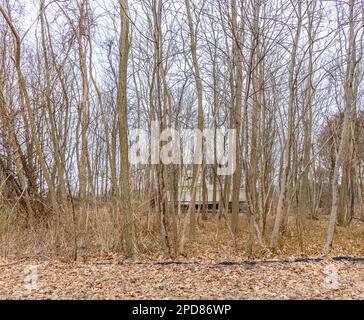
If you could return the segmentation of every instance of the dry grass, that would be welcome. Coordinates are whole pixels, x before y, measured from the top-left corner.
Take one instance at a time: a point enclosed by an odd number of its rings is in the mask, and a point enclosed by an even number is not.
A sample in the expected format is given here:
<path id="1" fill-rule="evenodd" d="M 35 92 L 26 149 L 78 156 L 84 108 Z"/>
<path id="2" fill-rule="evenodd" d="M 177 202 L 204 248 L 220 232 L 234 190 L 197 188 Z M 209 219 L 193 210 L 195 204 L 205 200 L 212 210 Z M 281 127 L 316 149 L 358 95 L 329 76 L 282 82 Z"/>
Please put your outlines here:
<path id="1" fill-rule="evenodd" d="M 77 226 L 78 260 L 73 262 L 74 233 L 72 215 L 63 215 L 58 226 L 53 220 L 39 221 L 29 221 L 27 228 L 23 218 L 0 214 L 0 299 L 274 299 L 334 299 L 339 298 L 364 299 L 363 266 L 362 259 L 357 261 L 322 259 L 296 262 L 293 258 L 321 256 L 328 222 L 328 216 L 321 216 L 319 220 L 308 220 L 303 223 L 301 242 L 295 219 L 291 218 L 281 239 L 279 249 L 275 255 L 265 252 L 254 242 L 253 255 L 247 255 L 249 239 L 247 215 L 241 214 L 239 222 L 239 236 L 234 240 L 231 235 L 227 220 L 211 216 L 205 221 L 199 218 L 196 238 L 187 240 L 186 255 L 172 260 L 165 256 L 159 230 L 152 216 L 148 217 L 147 210 L 137 212 L 138 255 L 134 261 L 125 260 L 122 254 L 120 220 L 116 211 L 109 204 L 90 209 L 83 215 L 77 210 Z M 337 228 L 332 256 L 364 257 L 363 223 L 356 220 L 347 228 Z M 29 266 L 37 268 L 37 287 L 29 293 L 24 286 L 24 274 Z M 326 288 L 325 282 L 333 267 L 337 273 L 339 282 L 335 288 Z M 270 217 L 264 239 L 268 244 L 273 222 Z"/>
<path id="2" fill-rule="evenodd" d="M 290 218 L 287 228 L 281 238 L 279 248 L 274 256 L 266 252 L 254 242 L 252 255 L 248 256 L 249 230 L 246 214 L 241 214 L 240 219 L 238 237 L 234 240 L 229 229 L 229 217 L 220 219 L 216 216 L 209 215 L 208 221 L 198 220 L 198 229 L 194 239 L 188 239 L 186 247 L 186 257 L 181 258 L 187 260 L 220 261 L 230 261 L 252 259 L 299 257 L 321 256 L 326 236 L 328 221 L 328 216 L 320 216 L 319 220 L 304 220 L 300 238 L 295 217 Z M 61 215 L 59 223 L 51 219 L 26 222 L 24 216 L 0 212 L 0 256 L 7 258 L 18 258 L 24 256 L 43 255 L 50 256 L 73 257 L 75 245 L 75 231 L 71 212 Z M 122 255 L 122 233 L 120 216 L 110 203 L 91 207 L 82 215 L 80 211 L 76 212 L 77 247 L 78 257 L 105 256 L 112 254 Z M 162 241 L 157 223 L 146 207 L 134 205 L 138 210 L 135 217 L 137 226 L 138 250 L 138 260 L 166 260 Z M 338 227 L 334 241 L 332 256 L 364 256 L 364 224 L 355 219 L 348 227 Z M 268 245 L 272 226 L 272 220 L 270 217 L 264 237 L 265 241 Z"/>
<path id="3" fill-rule="evenodd" d="M 240 218 L 240 230 L 238 238 L 234 241 L 230 235 L 225 222 L 212 219 L 203 222 L 199 224 L 199 232 L 195 242 L 190 242 L 188 248 L 191 257 L 198 259 L 208 259 L 222 261 L 232 261 L 237 260 L 274 258 L 309 257 L 321 256 L 323 253 L 323 248 L 326 238 L 328 220 L 328 216 L 323 216 L 318 220 L 305 220 L 302 232 L 302 240 L 300 241 L 299 233 L 294 219 L 290 219 L 287 229 L 281 237 L 278 250 L 275 254 L 265 252 L 255 241 L 253 248 L 253 255 L 249 257 L 247 253 L 249 238 L 247 222 L 247 217 L 243 215 Z M 331 256 L 364 256 L 364 223 L 354 220 L 348 228 L 338 227 L 334 239 L 334 245 Z M 272 226 L 272 222 L 270 218 L 264 238 L 267 245 L 269 243 Z"/>

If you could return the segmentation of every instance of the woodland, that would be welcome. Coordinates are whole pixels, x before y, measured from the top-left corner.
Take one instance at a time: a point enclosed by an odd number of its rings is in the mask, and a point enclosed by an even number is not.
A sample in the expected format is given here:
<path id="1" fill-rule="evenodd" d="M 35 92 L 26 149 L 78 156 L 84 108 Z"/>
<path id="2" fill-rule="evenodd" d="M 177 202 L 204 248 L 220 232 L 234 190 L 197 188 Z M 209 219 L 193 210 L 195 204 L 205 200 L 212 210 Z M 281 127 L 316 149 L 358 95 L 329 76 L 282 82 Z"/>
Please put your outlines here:
<path id="1" fill-rule="evenodd" d="M 0 284 L 0 297 L 19 298 L 22 270 L 29 263 L 36 264 L 51 284 L 61 272 L 66 278 L 33 293 L 35 298 L 278 298 L 363 298 L 364 226 L 364 60 L 364 1 L 282 0 L 0 0 Z M 208 129 L 214 134 L 220 129 L 233 129 L 235 142 L 234 172 L 221 176 L 215 152 L 215 162 L 185 163 L 132 163 L 129 155 L 136 142 L 132 133 L 141 128 L 151 140 L 153 122 L 161 129 Z M 341 291 L 331 291 L 322 285 L 328 266 L 334 266 L 340 275 Z M 202 154 L 222 143 L 222 150 L 228 150 L 226 141 L 201 139 Z M 189 200 L 182 203 L 180 190 L 187 176 Z M 153 279 L 149 287 L 143 285 L 143 275 Z M 160 148 L 168 144 L 168 138 L 158 141 Z M 96 270 L 103 270 L 101 279 L 94 275 Z M 72 289 L 74 281 L 79 281 L 78 289 Z M 233 280 L 243 287 L 229 286 Z"/>

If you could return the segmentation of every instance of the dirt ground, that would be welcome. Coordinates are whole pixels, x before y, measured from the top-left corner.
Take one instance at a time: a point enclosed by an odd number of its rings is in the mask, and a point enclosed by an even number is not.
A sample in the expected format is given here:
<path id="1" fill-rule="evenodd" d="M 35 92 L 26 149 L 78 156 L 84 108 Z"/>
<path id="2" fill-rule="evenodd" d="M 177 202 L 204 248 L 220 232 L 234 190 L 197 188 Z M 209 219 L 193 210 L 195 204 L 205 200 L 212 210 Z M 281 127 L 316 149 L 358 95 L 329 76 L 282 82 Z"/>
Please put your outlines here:
<path id="1" fill-rule="evenodd" d="M 325 260 L 304 262 L 282 261 L 257 261 L 253 263 L 240 262 L 218 263 L 189 262 L 185 263 L 123 262 L 113 260 L 81 262 L 64 262 L 55 260 L 39 259 L 32 258 L 15 261 L 1 261 L 0 268 L 0 299 L 364 299 L 364 261 L 343 261 Z"/>

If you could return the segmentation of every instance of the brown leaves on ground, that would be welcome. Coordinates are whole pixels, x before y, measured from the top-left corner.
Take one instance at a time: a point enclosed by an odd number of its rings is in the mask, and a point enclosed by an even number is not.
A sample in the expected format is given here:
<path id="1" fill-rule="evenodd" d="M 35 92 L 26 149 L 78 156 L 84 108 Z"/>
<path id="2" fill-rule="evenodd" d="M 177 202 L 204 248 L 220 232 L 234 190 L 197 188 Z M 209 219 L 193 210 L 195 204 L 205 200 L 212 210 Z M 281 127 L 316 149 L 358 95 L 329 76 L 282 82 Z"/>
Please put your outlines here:
<path id="1" fill-rule="evenodd" d="M 229 264 L 209 263 L 197 263 L 167 264 L 146 262 L 142 263 L 130 262 L 118 263 L 116 259 L 108 260 L 91 260 L 87 262 L 66 263 L 55 260 L 33 259 L 17 262 L 2 261 L 0 268 L 0 299 L 7 299 L 364 299 L 364 263 L 358 262 L 337 261 L 327 260 L 319 262 L 276 262 L 258 261 L 254 264 L 248 263 Z M 29 275 L 26 271 L 30 265 L 36 271 L 37 279 L 31 283 Z"/>
<path id="2" fill-rule="evenodd" d="M 264 253 L 255 242 L 252 256 L 248 258 L 247 251 L 248 236 L 245 216 L 241 217 L 239 236 L 233 241 L 226 227 L 227 221 L 215 219 L 199 222 L 197 236 L 186 244 L 186 255 L 172 261 L 161 252 L 159 238 L 140 237 L 138 254 L 134 261 L 122 260 L 122 255 L 114 252 L 102 253 L 87 246 L 83 249 L 79 248 L 79 258 L 76 263 L 72 261 L 71 255 L 64 255 L 64 258 L 57 258 L 45 250 L 33 256 L 34 250 L 27 250 L 25 254 L 8 256 L 7 260 L 0 260 L 0 299 L 340 299 L 364 299 L 364 264 L 362 258 L 357 261 L 320 260 L 294 262 L 295 259 L 321 256 L 326 236 L 327 219 L 322 218 L 318 221 L 305 221 L 301 240 L 294 221 L 290 223 L 281 237 L 280 246 L 276 253 Z M 363 226 L 361 222 L 354 221 L 348 228 L 337 227 L 332 256 L 364 257 Z M 269 223 L 264 242 L 269 243 L 270 227 Z M 36 274 L 36 282 L 32 276 L 32 272 Z M 251 259 L 256 262 L 243 262 Z"/>

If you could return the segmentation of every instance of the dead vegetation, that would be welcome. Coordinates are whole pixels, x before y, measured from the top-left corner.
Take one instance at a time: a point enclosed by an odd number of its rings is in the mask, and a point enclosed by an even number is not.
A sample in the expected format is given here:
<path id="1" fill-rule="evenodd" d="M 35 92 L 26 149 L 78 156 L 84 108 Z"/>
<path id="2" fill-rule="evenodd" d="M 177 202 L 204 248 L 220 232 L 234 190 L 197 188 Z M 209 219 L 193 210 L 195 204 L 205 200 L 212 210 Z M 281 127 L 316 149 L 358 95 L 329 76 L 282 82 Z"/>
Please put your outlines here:
<path id="1" fill-rule="evenodd" d="M 0 251 L 3 287 L 1 295 L 7 298 L 18 297 L 19 271 L 29 264 L 38 263 L 45 291 L 34 293 L 35 297 L 155 297 L 175 297 L 170 285 L 177 280 L 176 297 L 206 297 L 205 289 L 213 297 L 313 297 L 360 297 L 359 288 L 349 289 L 352 279 L 356 279 L 359 260 L 363 257 L 364 213 L 363 85 L 364 81 L 364 14 L 362 1 L 340 1 L 178 0 L 108 1 L 107 5 L 85 0 L 53 1 L 22 1 L 0 0 Z M 315 283 L 327 261 L 320 258 L 338 257 L 331 262 L 336 268 L 347 269 L 341 292 L 325 292 Z M 112 261 L 110 266 L 100 267 L 106 278 L 102 281 L 92 273 L 94 261 Z M 254 260 L 265 261 L 250 269 L 237 263 Z M 269 264 L 271 260 L 296 261 L 298 268 L 285 263 Z M 151 278 L 150 287 L 142 284 L 143 277 Z M 360 258 L 345 261 L 339 257 Z M 237 280 L 230 286 L 229 276 Z M 118 277 L 126 280 L 125 288 Z"/>
<path id="2" fill-rule="evenodd" d="M 278 248 L 275 253 L 264 249 L 256 243 L 249 247 L 248 217 L 247 213 L 239 213 L 238 234 L 234 237 L 229 226 L 229 215 L 221 217 L 209 213 L 207 221 L 198 216 L 196 237 L 187 239 L 185 251 L 183 255 L 171 257 L 165 252 L 159 226 L 154 216 L 148 216 L 148 210 L 142 211 L 134 215 L 136 230 L 137 248 L 136 260 L 159 260 L 180 259 L 208 261 L 238 261 L 250 259 L 266 259 L 274 257 L 282 258 L 293 257 L 314 257 L 323 255 L 323 246 L 327 232 L 328 216 L 320 214 L 319 219 L 306 219 L 298 228 L 297 217 L 290 216 L 287 226 L 282 232 Z M 117 254 L 122 260 L 124 252 L 120 236 L 121 223 L 117 213 L 111 205 L 100 205 L 90 209 L 83 215 L 81 211 L 76 211 L 76 234 L 72 221 L 71 215 L 64 215 L 56 230 L 51 221 L 24 221 L 25 217 L 1 214 L 0 231 L 1 236 L 0 241 L 1 257 L 15 259 L 31 255 L 42 255 L 50 257 L 61 257 L 72 261 L 76 250 L 78 260 L 90 257 L 100 257 L 111 254 Z M 337 226 L 335 242 L 331 256 L 364 256 L 364 223 L 356 219 L 347 227 Z M 270 216 L 262 239 L 267 243 L 273 227 L 273 220 Z M 182 213 L 179 219 L 183 220 L 186 213 Z"/>
<path id="3" fill-rule="evenodd" d="M 187 299 L 364 299 L 364 264 L 346 261 L 334 262 L 329 260 L 320 262 L 272 263 L 241 264 L 233 265 L 210 263 L 171 264 L 145 263 L 117 263 L 113 256 L 106 259 L 91 259 L 86 262 L 66 263 L 56 260 L 32 259 L 14 264 L 0 265 L 0 299 L 7 299 Z M 30 264 L 37 267 L 38 280 L 36 288 L 30 291 L 24 290 L 24 270 Z M 337 271 L 338 282 L 333 284 L 328 281 L 332 268 Z"/>

